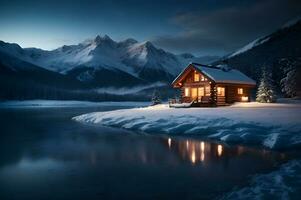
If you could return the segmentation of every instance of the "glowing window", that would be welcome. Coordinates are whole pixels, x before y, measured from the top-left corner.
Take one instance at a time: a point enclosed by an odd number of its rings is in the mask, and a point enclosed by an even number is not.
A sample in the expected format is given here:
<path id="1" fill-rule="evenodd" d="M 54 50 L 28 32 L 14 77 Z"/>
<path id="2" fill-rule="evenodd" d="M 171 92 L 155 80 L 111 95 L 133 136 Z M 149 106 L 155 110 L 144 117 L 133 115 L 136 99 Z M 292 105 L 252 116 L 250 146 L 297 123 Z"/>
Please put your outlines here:
<path id="1" fill-rule="evenodd" d="M 198 92 L 197 88 L 191 88 L 191 96 L 192 98 L 196 98 L 197 96 L 197 90 Z"/>
<path id="2" fill-rule="evenodd" d="M 205 96 L 205 94 L 204 87 L 199 87 L 198 90 L 198 95 L 199 97 L 204 96 Z"/>
<path id="3" fill-rule="evenodd" d="M 190 93 L 189 90 L 190 92 L 189 88 L 185 88 L 184 94 L 186 97 L 190 96 Z"/>
<path id="4" fill-rule="evenodd" d="M 243 88 L 238 88 L 238 94 L 241 94 L 239 95 L 243 94 Z"/>
<path id="5" fill-rule="evenodd" d="M 217 95 L 220 96 L 225 96 L 225 88 L 223 87 L 217 87 Z"/>
<path id="6" fill-rule="evenodd" d="M 248 102 L 249 99 L 248 96 L 242 96 L 241 99 L 241 101 L 246 102 Z"/>
<path id="7" fill-rule="evenodd" d="M 205 76 L 201 75 L 200 77 L 201 81 L 207 81 L 209 79 L 205 78 Z"/>
<path id="8" fill-rule="evenodd" d="M 205 92 L 206 96 L 210 96 L 210 92 L 211 94 L 210 90 L 210 86 L 206 86 L 205 88 Z"/>
<path id="9" fill-rule="evenodd" d="M 194 82 L 199 82 L 200 80 L 200 76 L 195 70 L 194 77 Z"/>

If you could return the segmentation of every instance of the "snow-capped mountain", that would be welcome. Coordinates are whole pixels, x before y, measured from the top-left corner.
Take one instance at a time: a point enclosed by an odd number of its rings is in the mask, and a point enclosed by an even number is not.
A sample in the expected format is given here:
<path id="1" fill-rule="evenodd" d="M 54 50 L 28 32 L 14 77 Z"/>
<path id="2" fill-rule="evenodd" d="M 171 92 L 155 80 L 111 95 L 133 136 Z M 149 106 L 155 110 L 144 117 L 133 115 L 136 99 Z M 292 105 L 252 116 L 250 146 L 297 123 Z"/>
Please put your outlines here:
<path id="1" fill-rule="evenodd" d="M 229 55 L 228 58 L 230 58 L 243 53 L 251 49 L 255 48 L 255 47 L 260 45 L 268 41 L 270 38 L 269 36 L 265 36 L 267 37 L 259 38 L 251 42 L 240 49 Z"/>
<path id="2" fill-rule="evenodd" d="M 26 48 L 22 49 L 19 45 L 1 42 L 0 47 L 0 51 L 4 52 L 25 61 L 41 67 L 51 71 L 58 72 L 62 74 L 68 74 L 72 72 L 78 72 L 78 79 L 82 81 L 94 79 L 93 74 L 100 70 L 106 70 L 117 73 L 121 72 L 138 79 L 140 79 L 152 82 L 157 81 L 168 81 L 178 73 L 187 64 L 194 59 L 194 56 L 187 57 L 187 55 L 176 55 L 155 47 L 151 42 L 142 42 L 140 43 L 133 39 L 128 39 L 120 42 L 116 42 L 106 35 L 102 37 L 98 35 L 96 38 L 85 41 L 76 45 L 65 45 L 55 50 L 49 51 L 33 48 Z"/>
<path id="3" fill-rule="evenodd" d="M 238 69 L 258 81 L 261 76 L 261 71 L 262 67 L 269 68 L 273 73 L 273 78 L 275 82 L 276 87 L 280 87 L 280 80 L 283 75 L 283 70 L 279 63 L 281 59 L 288 58 L 294 58 L 301 57 L 301 20 L 295 20 L 291 21 L 274 32 L 266 36 L 257 39 L 251 42 L 245 46 L 230 54 L 224 57 L 221 61 L 226 62 L 233 67 Z"/>
<path id="4" fill-rule="evenodd" d="M 18 88 L 22 87 L 22 81 L 17 83 L 17 79 L 26 80 L 30 86 L 26 88 L 26 92 L 30 88 L 35 88 L 31 85 L 37 83 L 43 88 L 50 86 L 56 94 L 58 88 L 65 88 L 65 86 L 74 90 L 81 90 L 86 89 L 96 91 L 103 91 L 93 89 L 106 88 L 126 88 L 137 87 L 146 88 L 143 86 L 158 85 L 165 83 L 167 89 L 171 81 L 188 63 L 197 59 L 201 59 L 189 54 L 176 55 L 156 47 L 150 42 L 139 42 L 131 38 L 122 41 L 116 42 L 106 35 L 102 37 L 98 35 L 93 39 L 88 39 L 76 45 L 66 45 L 51 51 L 34 48 L 22 48 L 17 44 L 7 43 L 0 40 L 0 70 L 4 79 L 3 85 L 14 85 L 10 87 Z M 59 84 L 53 84 L 51 80 L 46 77 L 49 72 L 49 77 L 58 76 L 55 80 L 60 79 Z M 38 71 L 44 75 L 31 77 L 32 73 Z M 38 78 L 42 77 L 49 82 L 48 86 L 44 80 Z M 11 79 L 16 81 L 16 83 L 6 82 Z M 150 88 L 147 90 L 154 90 Z"/>

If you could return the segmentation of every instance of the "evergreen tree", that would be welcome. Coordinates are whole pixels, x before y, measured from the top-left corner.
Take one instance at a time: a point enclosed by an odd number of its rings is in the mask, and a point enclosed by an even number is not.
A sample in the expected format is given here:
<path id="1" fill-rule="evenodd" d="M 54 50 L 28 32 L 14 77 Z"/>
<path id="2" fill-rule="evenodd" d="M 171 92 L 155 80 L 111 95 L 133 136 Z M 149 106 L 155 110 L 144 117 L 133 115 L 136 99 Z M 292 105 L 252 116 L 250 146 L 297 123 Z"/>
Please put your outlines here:
<path id="1" fill-rule="evenodd" d="M 155 91 L 153 92 L 151 102 L 152 100 L 152 105 L 156 105 L 161 103 L 161 100 L 159 92 L 157 90 L 153 90 Z"/>
<path id="2" fill-rule="evenodd" d="M 300 81 L 299 79 L 298 81 L 298 76 L 300 80 L 301 71 L 301 58 L 285 58 L 280 61 L 281 67 L 284 73 L 284 77 L 282 78 L 280 82 L 281 84 L 281 90 L 289 97 L 293 97 L 297 96 L 298 92 L 300 93 Z"/>
<path id="3" fill-rule="evenodd" d="M 273 82 L 271 78 L 271 73 L 268 72 L 266 68 L 263 68 L 262 74 L 262 78 L 261 78 L 259 87 L 257 93 L 256 97 L 256 101 L 262 103 L 271 103 L 276 102 L 276 98 L 273 85 Z"/>

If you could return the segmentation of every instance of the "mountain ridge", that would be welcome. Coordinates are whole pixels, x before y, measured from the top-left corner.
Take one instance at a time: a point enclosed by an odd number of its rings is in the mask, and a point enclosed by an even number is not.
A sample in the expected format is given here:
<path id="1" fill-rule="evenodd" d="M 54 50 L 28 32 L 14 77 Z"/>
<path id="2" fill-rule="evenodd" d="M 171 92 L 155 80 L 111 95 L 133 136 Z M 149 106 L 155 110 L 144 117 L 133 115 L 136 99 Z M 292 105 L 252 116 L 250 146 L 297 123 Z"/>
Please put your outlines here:
<path id="1" fill-rule="evenodd" d="M 50 51 L 37 48 L 22 48 L 17 44 L 0 41 L 0 51 L 5 52 L 20 59 L 45 69 L 63 74 L 67 74 L 76 71 L 80 72 L 79 77 L 82 77 L 89 72 L 87 71 L 76 70 L 76 68 L 84 69 L 93 68 L 93 70 L 101 70 L 105 69 L 113 72 L 120 71 L 131 76 L 135 79 L 142 79 L 145 81 L 150 83 L 159 81 L 168 82 L 174 77 L 190 62 L 198 58 L 189 53 L 178 55 L 171 53 L 155 46 L 150 41 L 138 42 L 137 40 L 130 38 L 117 42 L 113 40 L 107 35 L 102 36 L 98 35 L 93 39 L 88 39 L 76 45 L 64 45 L 56 49 Z M 85 79 L 78 78 L 81 81 L 85 81 Z"/>

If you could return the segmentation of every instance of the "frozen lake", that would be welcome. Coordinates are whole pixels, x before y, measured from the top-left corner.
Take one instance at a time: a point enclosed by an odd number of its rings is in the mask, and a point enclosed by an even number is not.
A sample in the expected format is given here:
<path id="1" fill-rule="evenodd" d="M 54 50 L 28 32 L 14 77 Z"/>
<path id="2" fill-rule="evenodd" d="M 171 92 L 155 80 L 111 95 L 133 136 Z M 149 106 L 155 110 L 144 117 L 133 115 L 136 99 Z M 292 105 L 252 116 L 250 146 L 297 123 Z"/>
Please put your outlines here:
<path id="1" fill-rule="evenodd" d="M 98 111 L 106 111 L 124 108 L 129 108 L 109 105 L 100 105 L 102 106 L 79 108 L 66 107 L 26 108 L 0 108 L 1 131 L 0 138 L 0 199 L 155 199 L 207 199 L 218 198 L 236 188 L 244 187 L 249 184 L 251 175 L 271 172 L 290 160 L 299 157 L 295 152 L 277 152 L 241 146 L 230 146 L 201 140 L 196 137 L 172 137 L 165 135 L 149 135 L 106 127 L 82 124 L 70 119 L 80 114 Z"/>

